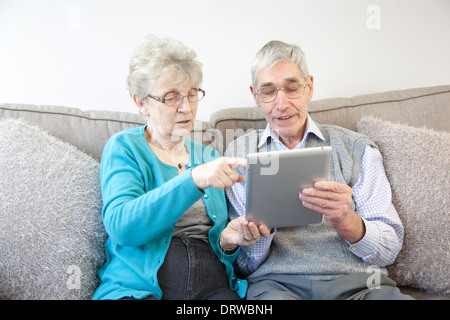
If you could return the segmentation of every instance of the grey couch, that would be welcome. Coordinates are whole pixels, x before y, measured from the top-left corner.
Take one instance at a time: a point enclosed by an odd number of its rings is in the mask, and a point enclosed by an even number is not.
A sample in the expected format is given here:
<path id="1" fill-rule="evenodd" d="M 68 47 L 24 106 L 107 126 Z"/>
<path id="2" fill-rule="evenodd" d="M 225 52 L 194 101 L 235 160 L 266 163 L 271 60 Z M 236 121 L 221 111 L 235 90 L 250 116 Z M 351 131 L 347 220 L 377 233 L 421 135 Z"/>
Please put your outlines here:
<path id="1" fill-rule="evenodd" d="M 101 198 L 96 176 L 104 145 L 111 135 L 119 131 L 144 124 L 144 119 L 136 112 L 84 111 L 69 107 L 0 103 L 0 132 L 2 165 L 9 168 L 2 171 L 0 177 L 0 299 L 89 299 L 96 287 L 96 271 L 104 259 L 103 246 L 106 236 L 101 229 Z M 313 101 L 309 104 L 308 111 L 314 120 L 323 124 L 334 124 L 370 135 L 378 143 L 385 159 L 415 163 L 407 159 L 396 159 L 396 150 L 390 150 L 392 136 L 405 138 L 411 131 L 419 136 L 438 132 L 444 156 L 448 155 L 450 127 L 450 85 L 362 95 L 350 98 L 336 98 Z M 416 299 L 450 299 L 449 242 L 449 212 L 438 212 L 440 219 L 433 216 L 417 216 L 417 210 L 411 210 L 404 206 L 402 198 L 409 197 L 395 192 L 410 184 L 404 181 L 400 187 L 391 181 L 394 195 L 394 202 L 405 225 L 405 244 L 397 262 L 389 268 L 390 275 L 396 280 L 403 292 L 413 295 Z M 191 137 L 222 152 L 230 141 L 249 130 L 265 128 L 266 122 L 259 108 L 253 107 L 225 109 L 215 112 L 209 122 L 197 121 Z M 26 142 L 16 146 L 23 135 L 11 136 L 12 128 L 24 128 L 29 133 L 28 125 L 32 126 L 34 130 Z M 15 167 L 17 153 L 22 158 L 27 157 L 25 168 L 36 170 L 20 175 L 20 168 Z M 50 191 L 58 179 L 64 183 L 44 198 L 32 189 Z M 32 160 L 27 147 L 40 145 L 41 140 L 43 147 L 35 149 L 42 161 Z M 92 196 L 96 205 L 75 202 L 65 203 L 66 199 L 82 198 L 88 200 Z M 448 190 L 443 195 L 437 194 L 437 201 L 445 205 L 449 203 Z M 395 167 L 386 166 L 388 178 L 395 180 Z M 419 162 L 432 152 L 424 144 Z M 85 185 L 75 188 L 85 175 L 92 175 Z M 444 161 L 444 183 L 448 181 L 448 161 Z M 89 184 L 95 185 L 89 194 L 79 192 Z M 77 229 L 90 230 L 89 224 L 96 224 L 95 230 L 80 234 Z M 57 202 L 65 205 L 56 208 L 43 206 Z M 46 159 L 48 153 L 58 154 L 57 159 Z M 1 120 L 20 119 L 19 125 L 9 122 Z M 73 174 L 68 172 L 73 166 L 81 168 Z M 49 138 L 56 138 L 59 144 L 56 150 L 52 149 L 57 143 Z M 435 244 L 438 237 L 442 237 L 447 240 Z M 64 197 L 56 198 L 55 194 L 66 193 Z M 74 243 L 87 245 L 70 248 Z M 11 204 L 16 192 L 19 198 Z M 423 228 L 416 232 L 416 224 Z M 67 219 L 58 222 L 63 215 Z M 427 175 L 426 171 L 415 174 Z M 43 219 L 51 220 L 45 225 Z M 65 185 L 71 186 L 65 191 Z"/>

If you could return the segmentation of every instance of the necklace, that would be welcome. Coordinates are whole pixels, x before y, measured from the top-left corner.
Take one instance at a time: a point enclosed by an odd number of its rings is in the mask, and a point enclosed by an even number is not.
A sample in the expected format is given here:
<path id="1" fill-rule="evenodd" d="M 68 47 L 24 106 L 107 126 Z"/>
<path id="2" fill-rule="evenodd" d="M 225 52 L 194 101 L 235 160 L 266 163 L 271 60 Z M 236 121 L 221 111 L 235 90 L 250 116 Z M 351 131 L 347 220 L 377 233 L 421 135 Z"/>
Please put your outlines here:
<path id="1" fill-rule="evenodd" d="M 175 160 L 172 153 L 172 155 L 162 148 L 154 144 L 149 143 L 150 147 L 158 158 L 164 162 L 168 164 L 174 165 L 179 168 L 180 171 L 182 168 L 188 166 L 186 165 L 188 164 L 183 161 L 179 162 L 178 161 L 181 160 L 180 158 L 185 158 L 186 155 L 183 155 L 183 151 L 180 150 L 177 161 L 174 161 Z"/>
<path id="2" fill-rule="evenodd" d="M 186 165 L 183 161 L 178 163 L 174 161 L 174 152 L 169 152 L 164 148 L 157 143 L 156 142 L 152 142 L 150 138 L 150 133 L 146 130 L 145 135 L 146 133 L 146 139 L 150 147 L 158 158 L 162 160 L 164 162 L 170 164 L 170 161 L 173 165 L 175 163 L 177 167 L 181 170 L 184 167 L 186 167 Z M 185 157 L 187 155 L 183 155 L 184 151 L 184 146 L 183 149 L 179 150 L 177 159 Z"/>

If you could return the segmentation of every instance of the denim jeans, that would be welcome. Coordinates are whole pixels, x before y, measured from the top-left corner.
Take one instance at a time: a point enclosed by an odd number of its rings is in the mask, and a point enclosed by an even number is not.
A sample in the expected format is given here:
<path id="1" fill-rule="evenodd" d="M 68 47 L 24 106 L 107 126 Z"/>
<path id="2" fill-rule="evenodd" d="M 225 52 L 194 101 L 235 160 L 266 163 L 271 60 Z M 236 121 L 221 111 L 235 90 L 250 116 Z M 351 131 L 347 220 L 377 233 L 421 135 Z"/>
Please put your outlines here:
<path id="1" fill-rule="evenodd" d="M 229 287 L 224 265 L 218 259 L 209 245 L 204 241 L 196 239 L 173 237 L 163 264 L 158 272 L 158 281 L 163 293 L 162 300 L 234 300 L 239 299 L 238 295 L 233 291 Z"/>

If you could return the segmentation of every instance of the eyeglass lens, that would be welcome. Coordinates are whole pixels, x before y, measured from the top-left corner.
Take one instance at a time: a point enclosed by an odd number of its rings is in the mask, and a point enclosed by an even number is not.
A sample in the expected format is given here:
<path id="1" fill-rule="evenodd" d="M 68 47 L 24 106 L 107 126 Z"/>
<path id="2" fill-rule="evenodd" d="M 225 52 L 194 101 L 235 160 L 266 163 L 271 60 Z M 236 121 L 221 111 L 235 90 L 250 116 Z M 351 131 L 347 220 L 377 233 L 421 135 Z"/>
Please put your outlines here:
<path id="1" fill-rule="evenodd" d="M 182 102 L 182 101 L 185 96 L 183 96 L 178 92 L 170 92 L 166 94 L 165 94 L 163 98 L 163 103 L 167 105 L 167 106 L 171 106 L 176 105 Z M 191 102 L 191 103 L 200 101 L 204 96 L 204 91 L 196 89 L 192 89 L 186 97 L 187 97 L 189 102 Z"/>
<path id="2" fill-rule="evenodd" d="M 275 100 L 278 94 L 278 90 L 282 90 L 288 98 L 292 99 L 301 97 L 304 93 L 305 87 L 299 83 L 291 83 L 293 84 L 288 84 L 280 88 L 273 86 L 268 86 L 260 88 L 257 92 L 258 99 L 262 102 L 271 102 Z"/>

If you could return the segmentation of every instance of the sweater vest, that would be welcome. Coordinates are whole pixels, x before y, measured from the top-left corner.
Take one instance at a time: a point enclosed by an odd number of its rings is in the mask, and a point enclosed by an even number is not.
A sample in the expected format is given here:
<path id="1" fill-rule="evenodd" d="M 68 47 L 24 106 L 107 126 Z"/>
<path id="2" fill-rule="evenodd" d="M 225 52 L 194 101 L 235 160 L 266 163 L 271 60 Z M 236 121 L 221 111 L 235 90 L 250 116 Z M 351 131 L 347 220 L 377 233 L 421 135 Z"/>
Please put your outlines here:
<path id="1" fill-rule="evenodd" d="M 313 280 L 331 280 L 349 274 L 364 272 L 369 272 L 368 264 L 351 252 L 349 245 L 345 240 L 341 238 L 333 228 L 323 220 L 322 223 L 295 227 L 277 228 L 271 246 L 269 255 L 259 268 L 250 275 L 248 279 L 271 274 L 289 274 L 296 275 Z M 332 152 L 328 180 L 344 184 L 352 187 L 358 182 L 362 158 L 365 149 L 368 145 L 376 147 L 375 143 L 368 137 L 341 127 L 326 125 L 317 125 L 324 136 L 325 141 L 318 138 L 315 134 L 309 133 L 306 147 L 332 146 Z M 269 151 L 273 149 L 271 145 L 271 138 L 257 151 L 258 140 L 263 130 L 251 132 L 240 137 L 230 144 L 229 151 L 236 156 L 246 157 L 248 153 Z M 352 199 L 351 209 L 357 212 L 357 207 Z M 382 273 L 387 275 L 386 268 L 381 268 Z M 245 175 L 245 169 L 238 173 Z"/>

